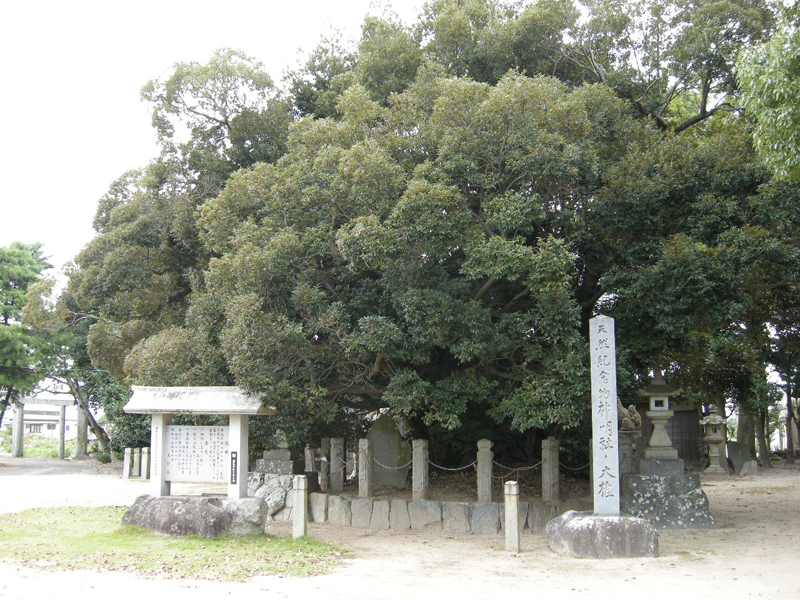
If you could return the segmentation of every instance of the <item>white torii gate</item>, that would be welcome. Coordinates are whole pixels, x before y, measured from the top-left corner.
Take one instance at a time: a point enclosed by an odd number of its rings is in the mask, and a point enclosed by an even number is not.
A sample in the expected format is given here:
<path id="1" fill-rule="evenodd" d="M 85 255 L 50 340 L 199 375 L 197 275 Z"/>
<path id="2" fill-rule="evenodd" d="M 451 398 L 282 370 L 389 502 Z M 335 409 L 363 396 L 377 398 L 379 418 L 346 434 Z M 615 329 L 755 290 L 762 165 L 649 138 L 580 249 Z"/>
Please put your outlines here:
<path id="1" fill-rule="evenodd" d="M 39 405 L 56 406 L 60 408 L 58 424 L 58 458 L 62 459 L 65 458 L 65 437 L 66 407 L 74 405 L 75 401 L 74 399 L 38 397 L 28 397 L 22 399 L 19 405 L 14 407 L 14 420 L 12 428 L 12 456 L 19 458 L 24 457 L 24 409 L 25 405 Z"/>

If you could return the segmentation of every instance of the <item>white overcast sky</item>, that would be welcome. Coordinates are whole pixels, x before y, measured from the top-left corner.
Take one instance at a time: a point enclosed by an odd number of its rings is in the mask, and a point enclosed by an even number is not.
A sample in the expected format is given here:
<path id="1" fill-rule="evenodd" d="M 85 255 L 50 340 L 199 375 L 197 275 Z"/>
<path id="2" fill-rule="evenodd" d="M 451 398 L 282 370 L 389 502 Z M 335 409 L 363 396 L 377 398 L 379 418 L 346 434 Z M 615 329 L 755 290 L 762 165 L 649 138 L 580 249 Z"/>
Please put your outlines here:
<path id="1" fill-rule="evenodd" d="M 167 75 L 176 61 L 207 62 L 215 49 L 225 46 L 239 49 L 262 62 L 274 80 L 279 81 L 286 69 L 297 66 L 298 50 L 311 51 L 321 36 L 336 28 L 355 40 L 366 13 L 381 14 L 369 0 L 219 0 L 74 0 L 4 1 L 0 21 L 2 143 L 0 147 L 0 248 L 16 241 L 41 244 L 57 270 L 73 258 L 93 236 L 91 225 L 98 199 L 122 172 L 144 166 L 158 154 L 147 105 L 140 101 L 139 90 L 148 80 Z M 393 0 L 390 7 L 407 23 L 416 19 L 424 0 Z"/>

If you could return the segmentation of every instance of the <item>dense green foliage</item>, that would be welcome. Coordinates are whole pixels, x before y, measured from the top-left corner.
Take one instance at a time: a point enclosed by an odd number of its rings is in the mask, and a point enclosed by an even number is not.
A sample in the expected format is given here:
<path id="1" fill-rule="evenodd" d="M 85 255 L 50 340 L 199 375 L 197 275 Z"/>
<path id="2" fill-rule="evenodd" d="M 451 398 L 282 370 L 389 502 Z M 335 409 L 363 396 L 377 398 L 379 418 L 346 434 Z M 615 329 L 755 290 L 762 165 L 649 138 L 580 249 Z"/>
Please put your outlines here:
<path id="1" fill-rule="evenodd" d="M 283 100 L 257 62 L 230 50 L 219 51 L 207 65 L 178 63 L 172 76 L 144 87 L 164 149 L 158 161 L 115 182 L 100 203 L 95 224 L 98 235 L 80 256 L 68 290 L 69 313 L 86 318 L 88 357 L 120 382 L 159 385 L 240 385 L 279 407 L 279 423 L 298 444 L 335 431 L 356 431 L 358 415 L 381 408 L 403 417 L 421 434 L 451 440 L 441 452 L 453 458 L 467 438 L 581 427 L 588 414 L 588 320 L 601 311 L 617 318 L 621 394 L 631 394 L 657 366 L 701 402 L 745 401 L 759 390 L 772 343 L 767 331 L 793 331 L 798 320 L 793 300 L 800 261 L 794 228 L 800 196 L 794 183 L 776 183 L 754 151 L 750 122 L 739 113 L 735 53 L 772 35 L 773 13 L 759 0 L 592 2 L 581 8 L 566 0 L 547 0 L 519 5 L 486 0 L 435 0 L 410 27 L 391 18 L 367 17 L 357 49 L 349 49 L 337 38 L 326 38 L 287 79 L 291 100 Z M 518 457 L 527 444 L 508 439 Z"/>
<path id="2" fill-rule="evenodd" d="M 31 390 L 41 377 L 34 367 L 38 357 L 37 352 L 40 348 L 39 341 L 20 321 L 27 297 L 27 290 L 39 277 L 41 273 L 50 266 L 42 256 L 40 245 L 27 245 L 15 242 L 8 247 L 0 248 L 0 425 L 6 409 L 25 394 Z"/>
<path id="3" fill-rule="evenodd" d="M 800 80 L 800 29 L 797 24 L 800 19 L 800 8 L 796 3 L 781 6 L 779 26 L 767 43 L 746 49 L 741 58 L 739 78 L 744 89 L 743 103 L 755 118 L 758 124 L 755 134 L 756 146 L 766 162 L 779 178 L 800 182 Z"/>

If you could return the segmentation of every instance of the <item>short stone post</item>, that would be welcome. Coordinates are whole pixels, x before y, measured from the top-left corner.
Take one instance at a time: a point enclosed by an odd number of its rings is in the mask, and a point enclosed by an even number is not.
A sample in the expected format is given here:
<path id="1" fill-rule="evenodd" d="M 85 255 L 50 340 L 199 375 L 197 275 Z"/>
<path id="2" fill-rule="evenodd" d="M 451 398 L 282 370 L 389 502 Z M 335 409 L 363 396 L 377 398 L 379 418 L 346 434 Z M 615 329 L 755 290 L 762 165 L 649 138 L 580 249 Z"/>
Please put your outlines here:
<path id="1" fill-rule="evenodd" d="M 66 406 L 61 406 L 59 411 L 58 432 L 58 459 L 65 459 L 65 439 L 66 417 Z"/>
<path id="2" fill-rule="evenodd" d="M 131 476 L 138 478 L 141 476 L 141 448 L 132 448 L 132 463 Z"/>
<path id="3" fill-rule="evenodd" d="M 559 481 L 560 477 L 559 452 L 559 441 L 551 436 L 542 441 L 542 501 L 547 502 L 554 503 L 559 501 Z"/>
<path id="4" fill-rule="evenodd" d="M 517 555 L 520 551 L 520 514 L 519 491 L 518 481 L 507 481 L 504 485 L 505 528 L 505 532 L 506 550 Z"/>
<path id="5" fill-rule="evenodd" d="M 14 407 L 14 419 L 12 435 L 12 457 L 20 458 L 24 456 L 24 405 L 21 404 Z"/>
<path id="6" fill-rule="evenodd" d="M 328 492 L 330 489 L 330 457 L 331 447 L 330 438 L 321 438 L 320 449 L 321 459 L 318 473 L 320 489 L 324 492 Z"/>
<path id="7" fill-rule="evenodd" d="M 307 478 L 303 475 L 297 475 L 293 477 L 293 485 L 294 501 L 292 519 L 293 517 L 293 539 L 298 539 L 307 535 L 308 512 L 308 499 Z"/>
<path id="8" fill-rule="evenodd" d="M 141 449 L 141 475 L 142 479 L 150 480 L 151 461 L 150 452 L 150 448 L 146 447 Z"/>
<path id="9" fill-rule="evenodd" d="M 412 441 L 412 500 L 427 500 L 429 495 L 428 440 L 416 439 Z"/>
<path id="10" fill-rule="evenodd" d="M 124 448 L 123 469 L 123 479 L 130 479 L 132 471 L 133 459 L 132 448 Z"/>
<path id="11" fill-rule="evenodd" d="M 493 453 L 491 449 L 494 443 L 489 440 L 483 439 L 478 441 L 477 464 L 477 477 L 478 503 L 487 503 L 491 502 L 492 494 Z"/>
<path id="12" fill-rule="evenodd" d="M 373 460 L 374 454 L 371 440 L 365 438 L 359 440 L 358 467 L 359 497 L 366 498 L 374 496 L 374 465 Z"/>
<path id="13" fill-rule="evenodd" d="M 330 463 L 330 482 L 329 487 L 331 493 L 338 494 L 342 492 L 344 486 L 345 476 L 345 451 L 343 438 L 331 438 L 330 442 L 331 446 Z"/>

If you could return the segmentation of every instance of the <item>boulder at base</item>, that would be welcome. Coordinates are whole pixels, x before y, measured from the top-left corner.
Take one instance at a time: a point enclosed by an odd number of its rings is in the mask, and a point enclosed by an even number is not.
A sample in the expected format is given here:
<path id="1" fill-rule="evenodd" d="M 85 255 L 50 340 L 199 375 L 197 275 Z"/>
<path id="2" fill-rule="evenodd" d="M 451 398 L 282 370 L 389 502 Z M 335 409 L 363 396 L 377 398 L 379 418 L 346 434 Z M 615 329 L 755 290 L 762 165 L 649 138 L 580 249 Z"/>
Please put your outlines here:
<path id="1" fill-rule="evenodd" d="M 123 524 L 140 526 L 156 533 L 175 536 L 196 535 L 206 537 L 215 537 L 223 534 L 246 535 L 262 533 L 266 516 L 266 506 L 261 498 L 228 499 L 224 498 L 190 497 L 173 496 L 157 497 L 143 495 L 138 497 L 134 503 L 126 512 L 122 520 Z"/>
<path id="2" fill-rule="evenodd" d="M 569 511 L 552 520 L 547 524 L 546 531 L 549 546 L 555 552 L 581 558 L 623 558 L 653 556 L 658 556 L 658 535 L 656 529 L 647 520 L 631 517 L 607 516 L 599 516 L 586 512 Z"/>

